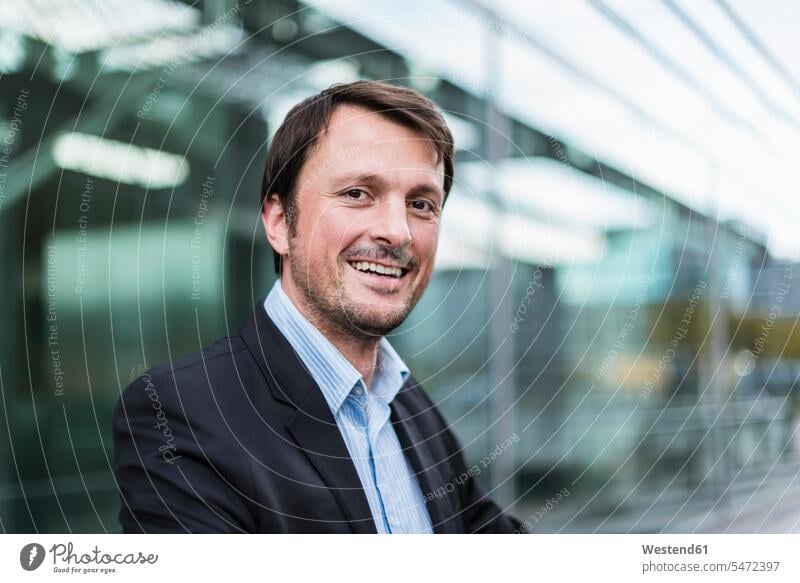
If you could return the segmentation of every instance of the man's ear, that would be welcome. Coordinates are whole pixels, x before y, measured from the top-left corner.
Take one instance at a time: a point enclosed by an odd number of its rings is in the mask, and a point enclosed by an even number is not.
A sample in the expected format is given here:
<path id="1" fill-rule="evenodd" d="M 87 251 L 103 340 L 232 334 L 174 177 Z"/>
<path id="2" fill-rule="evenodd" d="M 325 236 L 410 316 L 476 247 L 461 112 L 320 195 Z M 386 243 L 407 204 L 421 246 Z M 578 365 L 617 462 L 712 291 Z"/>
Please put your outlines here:
<path id="1" fill-rule="evenodd" d="M 280 255 L 284 255 L 288 253 L 289 249 L 288 240 L 288 227 L 286 214 L 278 196 L 276 193 L 271 193 L 264 201 L 261 213 L 262 222 L 269 242 L 273 250 Z"/>

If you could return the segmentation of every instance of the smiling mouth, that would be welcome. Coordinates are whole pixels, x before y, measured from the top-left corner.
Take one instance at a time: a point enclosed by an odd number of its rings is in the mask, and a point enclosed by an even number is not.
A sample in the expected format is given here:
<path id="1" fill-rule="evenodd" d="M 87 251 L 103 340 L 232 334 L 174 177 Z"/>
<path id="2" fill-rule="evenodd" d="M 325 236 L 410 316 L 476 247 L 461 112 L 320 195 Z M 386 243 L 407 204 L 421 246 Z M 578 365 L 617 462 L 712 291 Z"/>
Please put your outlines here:
<path id="1" fill-rule="evenodd" d="M 405 268 L 385 266 L 377 263 L 365 261 L 348 261 L 348 264 L 355 270 L 367 274 L 385 278 L 389 280 L 397 280 L 401 279 L 407 274 L 409 270 Z"/>

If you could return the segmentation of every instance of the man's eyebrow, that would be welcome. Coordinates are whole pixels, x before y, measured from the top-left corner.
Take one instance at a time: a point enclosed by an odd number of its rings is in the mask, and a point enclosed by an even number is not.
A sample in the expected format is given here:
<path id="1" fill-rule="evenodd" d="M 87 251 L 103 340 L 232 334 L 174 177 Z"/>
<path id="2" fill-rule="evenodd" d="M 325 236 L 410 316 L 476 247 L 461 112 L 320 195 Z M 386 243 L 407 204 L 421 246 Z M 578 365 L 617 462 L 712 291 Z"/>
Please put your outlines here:
<path id="1" fill-rule="evenodd" d="M 379 186 L 383 186 L 387 184 L 387 181 L 382 177 L 373 173 L 368 173 L 354 172 L 352 173 L 347 173 L 335 178 L 334 183 L 338 186 L 344 187 L 351 184 L 367 184 Z"/>
<path id="2" fill-rule="evenodd" d="M 373 173 L 367 173 L 355 172 L 341 175 L 334 180 L 337 187 L 342 187 L 353 184 L 364 184 L 373 185 L 377 187 L 384 187 L 388 184 L 388 180 L 381 176 Z M 422 194 L 432 193 L 439 196 L 440 200 L 444 200 L 444 193 L 442 188 L 432 183 L 422 183 L 416 185 L 409 190 L 408 196 L 414 196 Z"/>
<path id="3" fill-rule="evenodd" d="M 431 183 L 427 183 L 414 186 L 408 193 L 409 196 L 414 196 L 431 193 L 437 196 L 441 202 L 444 200 L 444 192 L 442 188 Z"/>

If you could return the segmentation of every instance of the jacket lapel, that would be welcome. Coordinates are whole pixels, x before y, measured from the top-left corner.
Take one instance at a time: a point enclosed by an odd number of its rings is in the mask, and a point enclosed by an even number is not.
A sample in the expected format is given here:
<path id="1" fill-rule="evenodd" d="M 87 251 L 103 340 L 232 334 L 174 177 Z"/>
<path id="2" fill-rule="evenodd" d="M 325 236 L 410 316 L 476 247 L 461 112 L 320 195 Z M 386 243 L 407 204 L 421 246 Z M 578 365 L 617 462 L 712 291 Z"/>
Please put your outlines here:
<path id="1" fill-rule="evenodd" d="M 276 399 L 290 405 L 296 409 L 285 427 L 318 472 L 337 500 L 343 513 L 355 533 L 377 533 L 374 520 L 360 480 L 343 438 L 323 394 L 286 339 L 260 305 L 256 305 L 255 314 L 241 332 L 242 337 L 261 368 Z"/>
<path id="2" fill-rule="evenodd" d="M 320 393 L 318 397 L 310 398 L 299 408 L 287 427 L 292 436 L 319 473 L 337 500 L 352 529 L 357 533 L 377 533 L 374 520 L 359 477 L 345 444 L 344 440 L 327 403 Z"/>
<path id="3" fill-rule="evenodd" d="M 441 487 L 446 485 L 437 467 L 437 463 L 426 445 L 425 440 L 411 416 L 401 397 L 406 390 L 417 383 L 410 376 L 405 385 L 391 404 L 392 413 L 391 420 L 396 432 L 405 456 L 417 476 L 431 521 L 435 533 L 454 533 L 459 532 L 453 521 L 453 513 L 448 494 L 432 495 L 441 491 Z"/>

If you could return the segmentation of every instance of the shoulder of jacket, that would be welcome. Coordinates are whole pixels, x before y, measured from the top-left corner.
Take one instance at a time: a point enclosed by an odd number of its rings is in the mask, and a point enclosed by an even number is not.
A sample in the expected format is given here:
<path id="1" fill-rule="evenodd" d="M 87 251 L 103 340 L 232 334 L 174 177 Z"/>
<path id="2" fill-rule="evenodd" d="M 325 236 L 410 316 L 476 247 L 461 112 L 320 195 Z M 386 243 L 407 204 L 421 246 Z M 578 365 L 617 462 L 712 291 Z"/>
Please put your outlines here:
<path id="1" fill-rule="evenodd" d="M 246 345 L 239 335 L 221 338 L 203 349 L 160 364 L 146 371 L 143 376 L 158 377 L 173 375 L 194 367 L 208 368 L 209 364 L 216 365 L 218 360 L 224 357 L 232 355 L 247 349 Z"/>
<path id="2" fill-rule="evenodd" d="M 224 361 L 225 357 L 232 358 L 234 354 L 247 350 L 245 343 L 239 336 L 232 336 L 222 338 L 203 349 L 158 365 L 147 370 L 137 378 L 133 379 L 123 392 L 121 400 L 137 402 L 137 397 L 145 393 L 157 393 L 162 401 L 172 401 L 176 398 L 180 399 L 177 393 L 188 390 L 194 393 L 200 393 L 199 387 L 195 387 L 195 379 L 205 379 L 213 374 L 218 365 L 225 365 Z"/>

